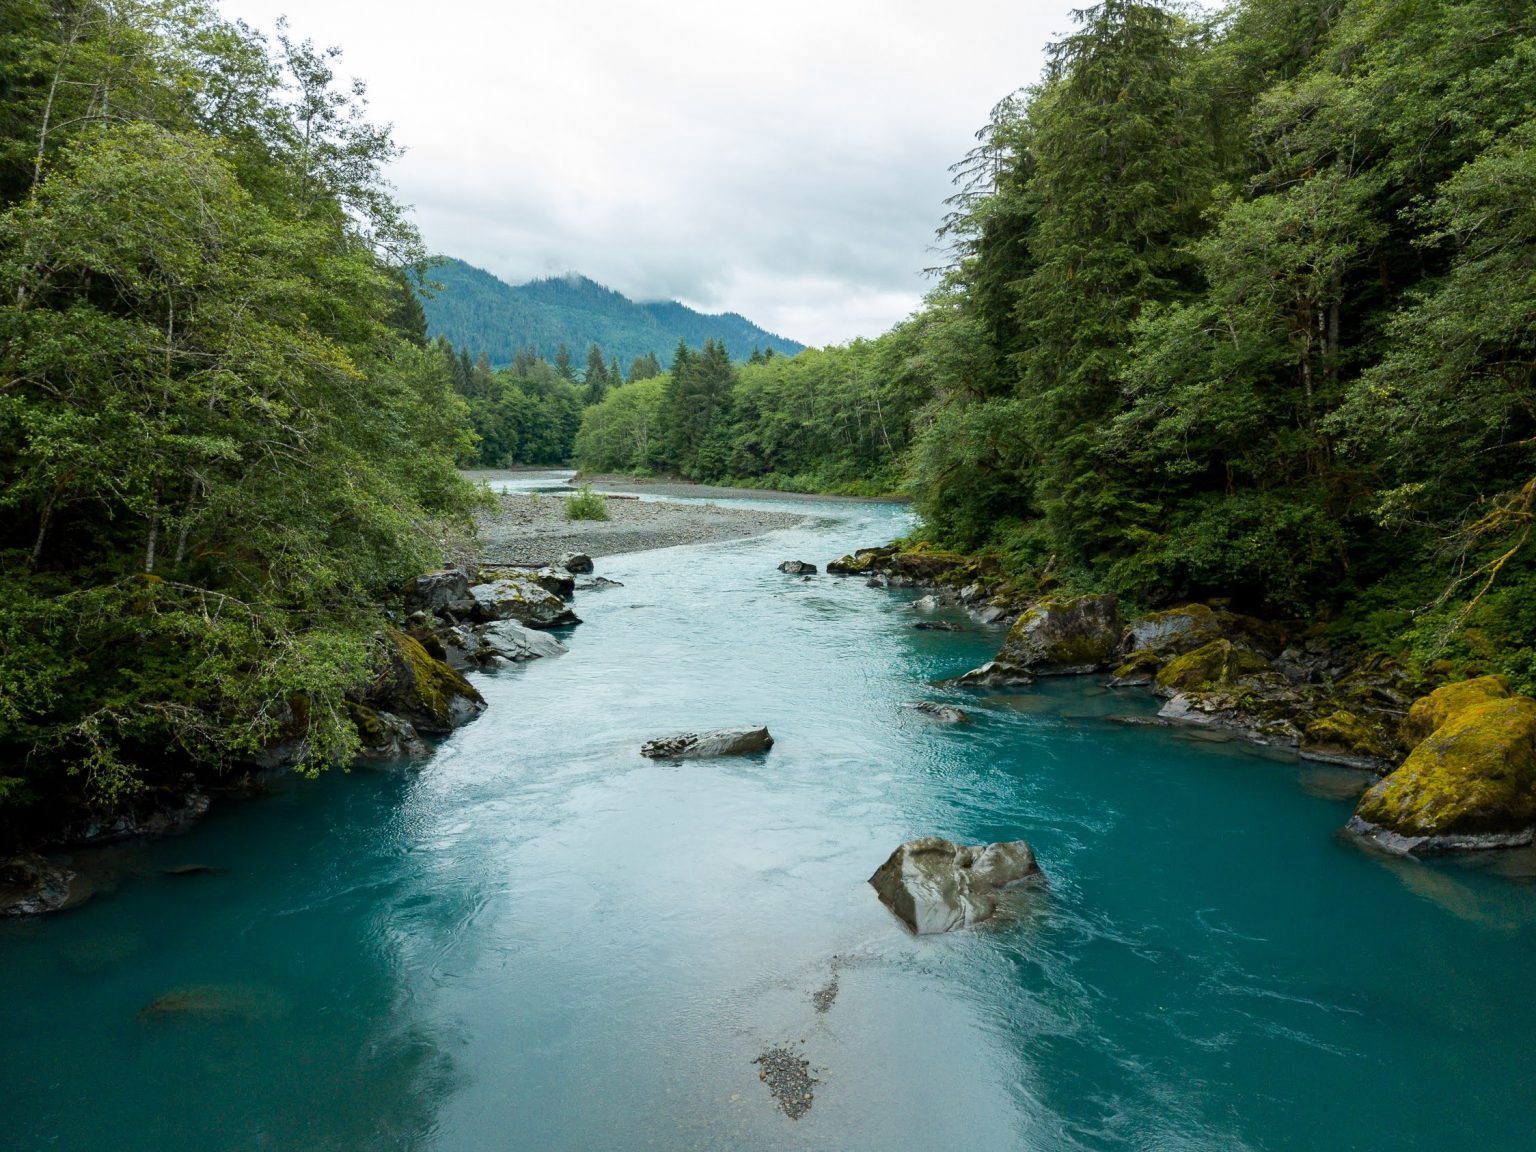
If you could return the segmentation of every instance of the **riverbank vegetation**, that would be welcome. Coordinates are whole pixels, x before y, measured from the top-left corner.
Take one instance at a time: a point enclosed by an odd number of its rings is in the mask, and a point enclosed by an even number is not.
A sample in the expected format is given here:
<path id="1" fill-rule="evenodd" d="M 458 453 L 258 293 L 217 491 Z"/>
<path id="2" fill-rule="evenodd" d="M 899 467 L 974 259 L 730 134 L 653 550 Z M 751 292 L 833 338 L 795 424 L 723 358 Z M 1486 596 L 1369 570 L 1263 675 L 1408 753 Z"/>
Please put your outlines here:
<path id="1" fill-rule="evenodd" d="M 1536 687 L 1536 573 L 1530 547 L 1536 467 L 1536 116 L 1536 27 L 1529 4 L 1505 0 L 1240 0 L 1211 19 L 1178 5 L 1108 0 L 1079 13 L 1076 30 L 1052 46 L 1043 80 L 1001 102 L 956 170 L 958 189 L 942 234 L 952 253 L 922 311 L 882 338 L 735 370 L 726 386 L 674 380 L 616 392 L 586 414 L 575 452 L 581 467 L 674 471 L 693 478 L 832 490 L 906 484 L 934 546 L 995 553 L 1023 584 L 1112 591 L 1146 605 L 1218 597 L 1263 614 L 1326 622 L 1334 640 L 1506 673 Z"/>
<path id="2" fill-rule="evenodd" d="M 474 494 L 453 469 L 467 442 L 464 407 L 443 357 L 429 346 L 411 275 L 425 253 L 381 173 L 396 151 L 384 129 L 367 121 L 362 91 L 337 81 L 334 54 L 279 34 L 271 43 L 202 3 L 106 4 L 18 0 L 0 30 L 0 689 L 0 836 L 15 831 L 34 807 L 110 805 L 172 780 L 190 765 L 229 767 L 286 735 L 302 738 L 308 762 L 346 761 L 358 742 L 346 696 L 378 665 L 379 601 L 437 559 L 438 524 L 466 512 Z"/>

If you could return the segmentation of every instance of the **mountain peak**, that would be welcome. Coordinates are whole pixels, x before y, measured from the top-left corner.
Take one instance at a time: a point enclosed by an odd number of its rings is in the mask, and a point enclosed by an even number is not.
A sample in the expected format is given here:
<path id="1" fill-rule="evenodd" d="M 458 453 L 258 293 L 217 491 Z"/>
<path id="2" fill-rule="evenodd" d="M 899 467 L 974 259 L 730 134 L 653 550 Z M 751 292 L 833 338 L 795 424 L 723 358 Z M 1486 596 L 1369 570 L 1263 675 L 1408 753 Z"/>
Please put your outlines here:
<path id="1" fill-rule="evenodd" d="M 562 342 L 574 357 L 596 342 L 606 359 L 616 357 L 622 365 L 653 351 L 666 364 L 680 338 L 696 348 L 710 338 L 724 343 L 731 358 L 744 361 L 755 347 L 793 356 L 805 346 L 769 332 L 736 313 L 703 314 L 675 300 L 636 302 L 574 270 L 512 286 L 481 268 L 449 258 L 432 270 L 431 277 L 442 289 L 423 301 L 431 336 L 444 336 L 455 346 L 475 356 L 484 351 L 494 366 L 508 365 L 518 349 L 530 346 L 551 360 Z"/>

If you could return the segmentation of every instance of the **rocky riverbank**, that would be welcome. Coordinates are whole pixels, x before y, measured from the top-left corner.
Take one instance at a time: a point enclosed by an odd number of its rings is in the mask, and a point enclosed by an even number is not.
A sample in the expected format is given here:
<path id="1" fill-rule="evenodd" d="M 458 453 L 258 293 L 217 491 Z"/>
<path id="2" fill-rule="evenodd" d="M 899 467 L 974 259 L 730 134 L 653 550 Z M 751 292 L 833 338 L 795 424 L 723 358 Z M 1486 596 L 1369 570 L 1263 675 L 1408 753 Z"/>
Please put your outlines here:
<path id="1" fill-rule="evenodd" d="M 861 550 L 827 565 L 830 574 L 861 577 L 875 587 L 930 588 L 935 604 L 961 604 L 983 622 L 1012 622 L 997 658 L 950 682 L 955 687 L 977 689 L 1025 685 L 1042 676 L 1107 673 L 1110 688 L 1151 691 L 1165 700 L 1156 723 L 1218 729 L 1260 744 L 1295 750 L 1299 757 L 1359 771 L 1362 796 L 1347 829 L 1389 851 L 1421 853 L 1516 846 L 1536 841 L 1536 700 L 1513 694 L 1506 680 L 1490 676 L 1445 685 L 1385 654 L 1336 651 L 1308 628 L 1244 616 L 1219 603 L 1182 605 L 1125 619 L 1114 596 L 1031 595 L 1008 581 L 994 562 L 949 552 L 885 547 Z"/>

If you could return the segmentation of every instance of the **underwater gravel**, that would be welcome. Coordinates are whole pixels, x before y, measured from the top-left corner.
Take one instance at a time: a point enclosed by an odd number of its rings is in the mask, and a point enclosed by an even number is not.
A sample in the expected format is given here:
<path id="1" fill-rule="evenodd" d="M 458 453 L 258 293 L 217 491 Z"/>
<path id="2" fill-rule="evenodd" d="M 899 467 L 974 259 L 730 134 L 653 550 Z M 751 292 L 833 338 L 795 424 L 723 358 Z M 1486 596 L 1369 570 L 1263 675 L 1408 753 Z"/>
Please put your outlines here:
<path id="1" fill-rule="evenodd" d="M 809 1110 L 813 1102 L 813 1086 L 820 1082 L 811 1076 L 809 1063 L 788 1046 L 779 1045 L 768 1049 L 753 1062 L 760 1066 L 759 1076 L 766 1084 L 781 1110 L 792 1119 L 798 1119 Z"/>

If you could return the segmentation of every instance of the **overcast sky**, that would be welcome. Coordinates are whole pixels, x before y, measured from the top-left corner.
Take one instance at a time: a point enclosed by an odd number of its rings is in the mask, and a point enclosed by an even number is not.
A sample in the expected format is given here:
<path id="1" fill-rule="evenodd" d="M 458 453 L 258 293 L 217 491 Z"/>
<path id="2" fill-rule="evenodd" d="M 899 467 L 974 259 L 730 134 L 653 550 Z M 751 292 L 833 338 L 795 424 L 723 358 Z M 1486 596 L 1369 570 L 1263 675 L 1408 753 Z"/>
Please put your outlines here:
<path id="1" fill-rule="evenodd" d="M 277 15 L 288 13 L 293 34 L 343 48 L 342 72 L 366 80 L 374 119 L 394 123 L 395 139 L 409 150 L 392 175 L 431 248 L 481 266 L 512 283 L 575 269 L 636 299 L 675 298 L 704 311 L 735 311 L 781 335 L 818 345 L 877 335 L 917 307 L 949 184 L 947 168 L 967 151 L 993 103 L 1038 76 L 1045 43 L 1067 29 L 1069 0 L 547 0 L 410 0 L 221 0 L 222 11 L 270 33 Z"/>

